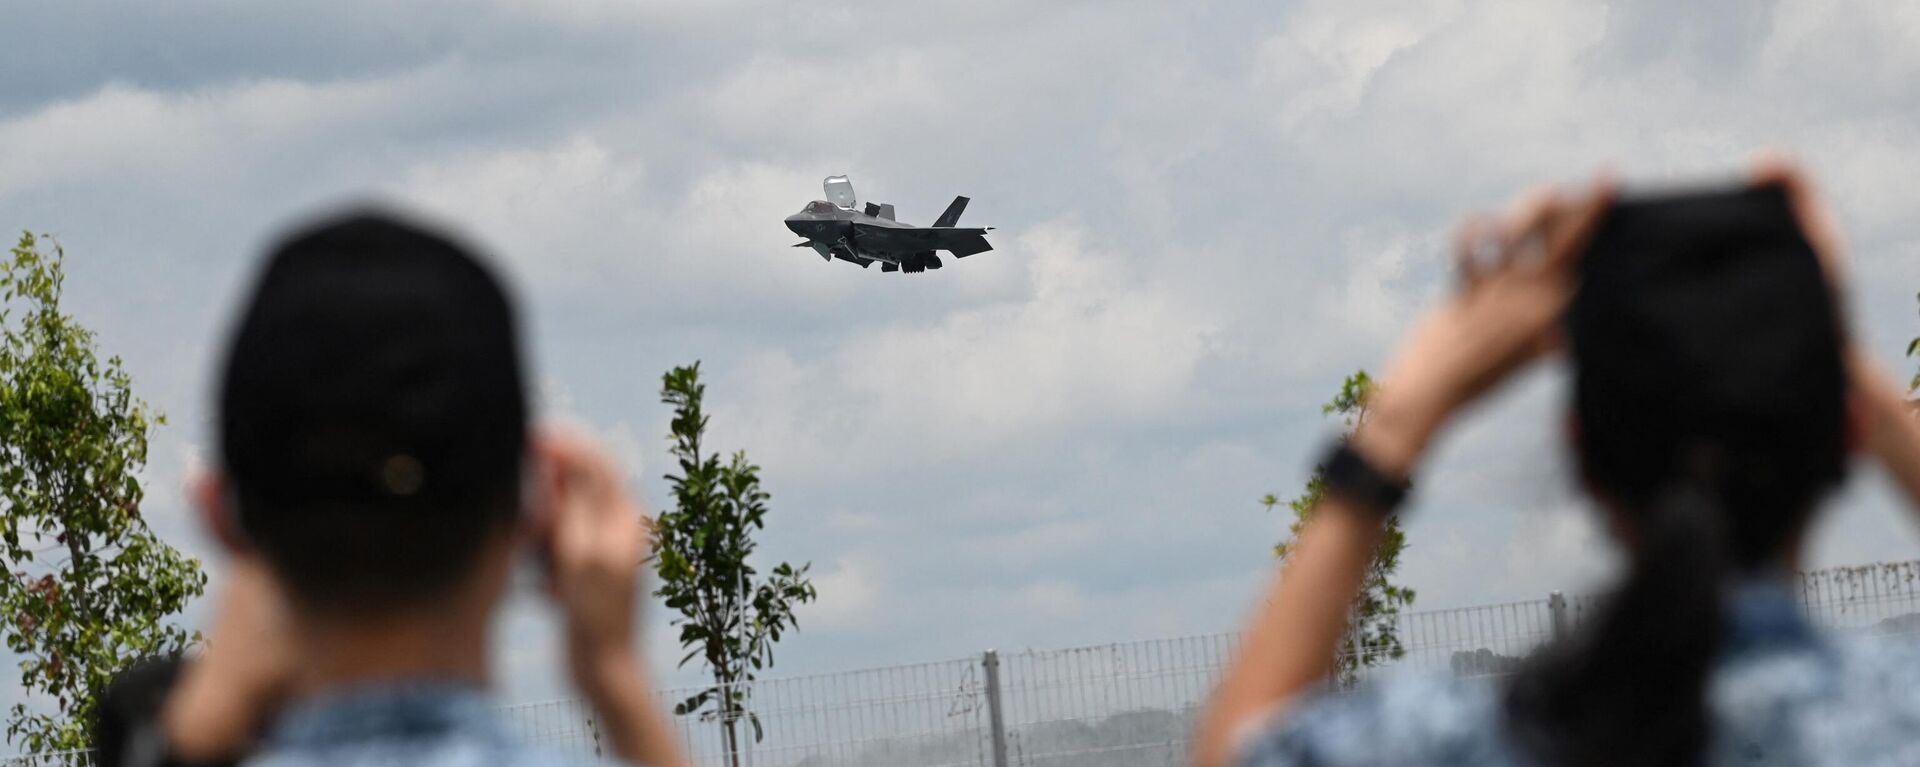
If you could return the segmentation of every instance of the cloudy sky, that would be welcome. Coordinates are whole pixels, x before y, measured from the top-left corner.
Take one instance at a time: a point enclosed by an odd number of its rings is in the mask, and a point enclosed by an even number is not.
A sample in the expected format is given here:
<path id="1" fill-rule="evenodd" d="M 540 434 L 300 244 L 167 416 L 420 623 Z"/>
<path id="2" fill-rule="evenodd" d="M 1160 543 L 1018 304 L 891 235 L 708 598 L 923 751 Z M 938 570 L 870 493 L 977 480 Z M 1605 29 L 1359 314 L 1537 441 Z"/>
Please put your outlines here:
<path id="1" fill-rule="evenodd" d="M 1802 0 L 1675 4 L 1641 0 L 1157 2 L 961 0 L 833 3 L 625 0 L 69 3 L 9 2 L 0 57 L 0 228 L 55 233 L 69 252 L 66 306 L 128 363 L 141 394 L 167 414 L 149 469 L 152 525 L 175 546 L 217 560 L 180 499 L 181 478 L 208 455 L 212 363 L 242 286 L 265 242 L 293 220 L 352 201 L 385 200 L 449 224 L 482 243 L 518 286 L 547 414 L 587 423 L 614 446 L 651 503 L 663 503 L 667 412 L 656 395 L 663 370 L 700 359 L 709 378 L 714 441 L 762 463 L 774 510 L 761 550 L 768 558 L 812 562 L 822 597 L 779 651 L 779 675 L 1232 629 L 1251 603 L 1284 522 L 1256 504 L 1264 492 L 1293 493 L 1329 429 L 1316 408 L 1354 368 L 1379 365 L 1401 327 L 1447 284 L 1441 246 L 1456 217 L 1540 181 L 1576 179 L 1605 162 L 1636 183 L 1726 178 L 1756 146 L 1789 146 L 1824 175 L 1854 244 L 1854 312 L 1862 338 L 1891 362 L 1919 330 L 1920 226 L 1908 198 L 1920 156 L 1920 7 Z M 1542 369 L 1463 421 L 1438 447 L 1410 512 L 1403 576 L 1424 609 L 1533 598 L 1605 577 L 1607 549 L 1572 493 L 1556 431 L 1560 378 Z M 965 222 L 996 226 L 994 251 L 912 277 L 820 261 L 779 224 L 835 173 L 849 173 L 865 199 L 895 202 L 904 221 L 929 222 L 955 193 L 974 197 Z M 1810 565 L 1914 558 L 1920 543 L 1875 471 L 1862 470 L 1815 539 Z M 502 624 L 501 697 L 518 702 L 563 695 L 548 615 L 523 594 Z M 659 612 L 649 644 L 663 680 L 693 681 L 675 670 Z"/>

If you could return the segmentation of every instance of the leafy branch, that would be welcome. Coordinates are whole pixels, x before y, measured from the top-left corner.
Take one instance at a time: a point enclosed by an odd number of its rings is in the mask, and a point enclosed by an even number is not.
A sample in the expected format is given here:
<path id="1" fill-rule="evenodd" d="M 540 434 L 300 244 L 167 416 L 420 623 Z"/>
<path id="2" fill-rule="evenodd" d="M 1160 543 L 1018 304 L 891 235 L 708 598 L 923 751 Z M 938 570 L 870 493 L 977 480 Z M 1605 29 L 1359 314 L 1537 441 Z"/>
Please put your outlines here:
<path id="1" fill-rule="evenodd" d="M 65 251 L 49 238 L 50 252 L 30 233 L 25 233 L 0 264 L 0 551 L 12 572 L 0 574 L 0 629 L 9 650 L 24 657 L 19 666 L 22 688 L 56 701 L 59 714 L 40 713 L 16 703 L 7 715 L 6 740 L 34 753 L 87 748 L 87 728 L 97 699 L 117 672 L 139 658 L 180 652 L 197 637 L 166 621 L 205 589 L 200 565 L 155 537 L 142 515 L 143 492 L 138 476 L 147 459 L 149 433 L 165 420 L 132 394 L 130 377 L 118 357 L 98 360 L 94 335 L 59 310 Z"/>
<path id="2" fill-rule="evenodd" d="M 1360 669 L 1402 657 L 1406 653 L 1398 631 L 1398 615 L 1413 604 L 1416 592 L 1392 581 L 1407 543 L 1397 516 L 1389 518 L 1381 543 L 1367 571 L 1363 586 L 1352 605 L 1350 625 L 1337 666 L 1338 681 L 1345 686 L 1357 681 Z M 1276 494 L 1265 495 L 1260 502 L 1269 511 L 1283 505 L 1294 514 L 1287 537 L 1273 547 L 1274 556 L 1283 561 L 1288 558 L 1316 508 L 1324 500 L 1327 490 L 1323 471 L 1317 466 L 1300 495 L 1283 502 Z M 1360 370 L 1345 379 L 1336 395 L 1320 409 L 1323 415 L 1339 415 L 1345 435 L 1349 436 L 1369 417 L 1368 401 L 1376 385 L 1365 370 Z"/>
<path id="3" fill-rule="evenodd" d="M 703 440 L 709 420 L 703 409 L 704 389 L 697 364 L 675 368 L 663 376 L 662 400 L 674 408 L 669 437 L 679 473 L 665 476 L 673 488 L 675 508 L 661 514 L 655 524 L 659 588 L 655 591 L 678 616 L 679 641 L 687 651 L 680 666 L 699 659 L 709 670 L 715 683 L 676 704 L 675 715 L 699 714 L 703 721 L 718 721 L 722 726 L 731 765 L 739 767 L 738 725 L 743 721 L 751 726 L 756 742 L 764 735 L 758 716 L 748 708 L 750 687 L 759 672 L 773 665 L 773 650 L 783 633 L 798 629 L 794 608 L 817 597 L 807 573 L 810 565 L 777 564 L 764 579 L 748 560 L 758 546 L 751 534 L 765 527 L 769 496 L 760 486 L 759 469 L 739 450 L 723 463 L 719 455 L 704 452 Z"/>

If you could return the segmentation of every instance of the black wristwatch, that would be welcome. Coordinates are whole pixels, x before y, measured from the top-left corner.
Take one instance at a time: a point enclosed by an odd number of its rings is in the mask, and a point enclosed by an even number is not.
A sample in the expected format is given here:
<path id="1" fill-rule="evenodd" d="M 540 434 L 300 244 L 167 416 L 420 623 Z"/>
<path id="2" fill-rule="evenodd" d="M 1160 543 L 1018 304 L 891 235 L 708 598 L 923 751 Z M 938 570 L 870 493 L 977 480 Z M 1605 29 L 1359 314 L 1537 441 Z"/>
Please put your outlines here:
<path id="1" fill-rule="evenodd" d="M 1393 515 L 1405 499 L 1410 489 L 1410 481 L 1388 476 L 1355 450 L 1345 439 L 1334 444 L 1320 464 L 1321 474 L 1328 494 L 1353 502 L 1384 517 Z"/>

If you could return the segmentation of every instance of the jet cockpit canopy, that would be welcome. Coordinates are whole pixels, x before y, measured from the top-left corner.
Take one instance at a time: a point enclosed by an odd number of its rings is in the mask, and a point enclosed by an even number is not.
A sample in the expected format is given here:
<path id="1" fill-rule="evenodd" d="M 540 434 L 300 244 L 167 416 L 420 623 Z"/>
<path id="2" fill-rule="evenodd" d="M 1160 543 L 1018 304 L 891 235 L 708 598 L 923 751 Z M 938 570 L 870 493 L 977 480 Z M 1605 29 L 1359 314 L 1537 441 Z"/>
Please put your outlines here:
<path id="1" fill-rule="evenodd" d="M 850 181 L 846 175 L 827 176 L 823 183 L 823 188 L 827 200 L 842 209 L 851 210 L 857 206 L 857 199 Z"/>

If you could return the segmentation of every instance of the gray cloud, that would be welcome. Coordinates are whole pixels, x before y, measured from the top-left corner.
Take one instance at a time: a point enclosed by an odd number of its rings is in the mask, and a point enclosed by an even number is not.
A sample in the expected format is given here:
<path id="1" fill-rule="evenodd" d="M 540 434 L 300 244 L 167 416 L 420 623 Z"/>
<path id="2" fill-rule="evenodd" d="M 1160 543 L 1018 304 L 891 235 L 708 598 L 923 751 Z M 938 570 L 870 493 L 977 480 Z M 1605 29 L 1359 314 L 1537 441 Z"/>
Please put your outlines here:
<path id="1" fill-rule="evenodd" d="M 1166 4 L 961 2 L 760 8 L 738 3 L 508 2 L 468 5 L 350 3 L 299 9 L 186 3 L 165 11 L 70 3 L 35 6 L 18 16 L 31 41 L 0 56 L 0 225 L 58 231 L 71 250 L 69 302 L 174 421 L 155 442 L 155 478 L 207 437 L 207 382 L 224 321 L 259 246 L 292 216 L 354 198 L 386 199 L 453 224 L 487 245 L 518 284 L 551 410 L 606 426 L 659 502 L 665 413 L 655 395 L 661 370 L 699 357 L 710 370 L 716 444 L 761 460 L 776 508 L 764 548 L 769 557 L 814 561 L 827 591 L 782 652 L 780 671 L 811 672 L 1010 648 L 1230 630 L 1261 582 L 1281 519 L 1262 515 L 1256 497 L 1297 488 L 1326 428 L 1315 407 L 1352 368 L 1379 365 L 1401 327 L 1446 285 L 1439 252 L 1453 218 L 1540 180 L 1568 179 L 1612 161 L 1634 182 L 1728 172 L 1756 145 L 1792 145 L 1823 170 L 1856 245 L 1854 312 L 1867 342 L 1889 352 L 1913 334 L 1920 247 L 1903 172 L 1920 158 L 1910 77 L 1920 70 L 1920 17 L 1902 8 L 1784 0 L 1726 17 L 1650 3 L 1343 2 Z M 1438 450 L 1410 522 L 1406 575 L 1425 607 L 1525 598 L 1603 578 L 1609 562 L 1557 453 L 1559 383 L 1546 371 L 1466 419 Z M 998 226 L 995 250 L 914 280 L 818 263 L 777 225 L 838 171 L 912 221 L 929 219 L 956 192 L 976 198 L 967 220 Z M 1814 541 L 1813 564 L 1911 556 L 1914 538 L 1881 480 L 1866 474 Z M 561 692 L 541 611 L 524 604 L 503 620 L 505 696 L 526 700 Z M 155 489 L 156 527 L 203 554 L 184 508 Z"/>

